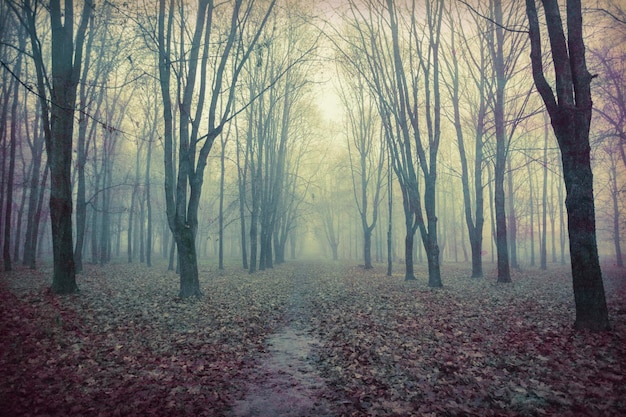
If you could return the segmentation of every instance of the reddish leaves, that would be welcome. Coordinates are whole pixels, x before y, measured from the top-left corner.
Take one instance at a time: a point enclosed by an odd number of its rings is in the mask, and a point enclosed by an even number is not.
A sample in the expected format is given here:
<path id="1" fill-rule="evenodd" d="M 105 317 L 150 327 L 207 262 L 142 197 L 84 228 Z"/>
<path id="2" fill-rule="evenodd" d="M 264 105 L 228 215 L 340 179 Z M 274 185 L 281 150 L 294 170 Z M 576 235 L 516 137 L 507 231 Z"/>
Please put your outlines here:
<path id="1" fill-rule="evenodd" d="M 328 339 L 321 353 L 325 374 L 354 401 L 344 407 L 347 415 L 525 415 L 622 415 L 626 412 L 624 375 L 626 362 L 626 338 L 623 272 L 608 273 L 606 278 L 614 330 L 605 334 L 577 333 L 572 330 L 573 308 L 570 279 L 565 268 L 546 272 L 530 271 L 515 274 L 513 285 L 496 285 L 493 276 L 483 280 L 470 280 L 468 271 L 445 268 L 445 289 L 430 291 L 424 280 L 415 284 L 353 269 L 336 291 L 340 296 L 320 299 L 316 315 L 319 337 Z"/>
<path id="2" fill-rule="evenodd" d="M 219 416 L 231 405 L 233 393 L 242 388 L 234 385 L 252 365 L 255 354 L 279 319 L 286 295 L 274 290 L 278 284 L 288 290 L 287 281 L 279 279 L 253 293 L 254 286 L 262 282 L 263 276 L 250 277 L 246 275 L 210 278 L 214 272 L 204 274 L 204 289 L 208 295 L 206 299 L 196 302 L 173 299 L 177 278 L 174 274 L 160 272 L 137 265 L 113 265 L 103 268 L 89 267 L 79 283 L 82 293 L 67 297 L 54 297 L 45 290 L 47 274 L 25 270 L 9 275 L 3 281 L 13 287 L 11 292 L 4 288 L 0 289 L 0 314 L 7 319 L 1 321 L 0 368 L 4 371 L 0 391 L 3 412 L 12 415 L 69 415 L 98 416 L 153 415 L 157 416 L 180 415 Z"/>
<path id="3" fill-rule="evenodd" d="M 296 294 L 321 345 L 311 354 L 334 391 L 332 401 L 342 415 L 421 416 L 625 415 L 626 381 L 626 294 L 623 270 L 604 271 L 613 331 L 601 333 L 573 332 L 573 302 L 567 269 L 517 272 L 512 285 L 496 285 L 493 275 L 482 280 L 469 279 L 469 270 L 443 268 L 445 288 L 431 291 L 423 279 L 407 284 L 401 276 L 387 277 L 381 272 L 330 265 L 306 265 L 308 286 L 294 292 L 293 273 L 304 266 L 294 263 L 251 276 L 243 271 L 224 276 L 210 269 L 202 272 L 203 301 L 176 300 L 177 276 L 139 265 L 111 265 L 104 268 L 90 266 L 80 280 L 81 294 L 57 298 L 47 291 L 49 273 L 22 270 L 2 276 L 0 292 L 0 367 L 3 371 L 0 393 L 2 411 L 11 415 L 118 415 L 224 415 L 237 397 L 241 399 L 249 373 L 267 347 L 267 338 L 285 318 L 287 302 Z"/>

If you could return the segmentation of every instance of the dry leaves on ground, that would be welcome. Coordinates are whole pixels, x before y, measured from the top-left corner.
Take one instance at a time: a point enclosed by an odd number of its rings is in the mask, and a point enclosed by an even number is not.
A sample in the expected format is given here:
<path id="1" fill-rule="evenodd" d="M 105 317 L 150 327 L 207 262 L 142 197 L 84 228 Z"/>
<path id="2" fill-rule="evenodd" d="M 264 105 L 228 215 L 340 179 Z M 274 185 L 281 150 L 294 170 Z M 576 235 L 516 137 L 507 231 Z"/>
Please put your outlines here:
<path id="1" fill-rule="evenodd" d="M 426 278 L 414 283 L 386 277 L 379 271 L 363 271 L 355 268 L 341 279 L 329 278 L 321 284 L 321 288 L 337 288 L 317 299 L 315 321 L 319 334 L 326 342 L 320 353 L 325 376 L 342 389 L 346 399 L 344 415 L 407 416 L 501 416 L 582 415 L 611 416 L 626 415 L 626 278 L 623 270 L 605 270 L 607 294 L 614 330 L 603 333 L 576 332 L 572 328 L 574 317 L 571 283 L 567 268 L 554 266 L 548 271 L 529 270 L 514 273 L 514 284 L 496 284 L 493 274 L 484 279 L 470 279 L 468 269 L 446 267 L 443 272 L 445 288 L 431 291 L 426 285 Z"/>
<path id="2" fill-rule="evenodd" d="M 267 348 L 268 336 L 282 326 L 295 293 L 312 333 L 321 343 L 313 353 L 315 364 L 335 393 L 331 398 L 338 415 L 423 416 L 496 415 L 500 416 L 583 415 L 614 416 L 626 414 L 626 282 L 624 271 L 610 268 L 604 271 L 613 330 L 601 334 L 573 331 L 573 300 L 567 268 L 553 266 L 547 271 L 530 270 L 514 273 L 512 285 L 497 285 L 493 275 L 473 281 L 467 268 L 448 266 L 443 268 L 444 289 L 430 290 L 424 277 L 416 282 L 404 282 L 401 276 L 385 277 L 381 269 L 367 271 L 346 265 L 295 262 L 253 275 L 234 267 L 220 273 L 214 267 L 202 266 L 201 285 L 206 297 L 199 300 L 176 299 L 178 278 L 160 266 L 149 269 L 142 265 L 114 264 L 103 267 L 91 266 L 79 277 L 80 294 L 62 298 L 48 293 L 50 270 L 21 270 L 0 275 L 0 370 L 0 409 L 9 415 L 54 416 L 166 415 L 225 416 L 236 399 L 242 397 L 247 383 Z M 308 286 L 295 288 L 293 276 L 306 270 Z"/>

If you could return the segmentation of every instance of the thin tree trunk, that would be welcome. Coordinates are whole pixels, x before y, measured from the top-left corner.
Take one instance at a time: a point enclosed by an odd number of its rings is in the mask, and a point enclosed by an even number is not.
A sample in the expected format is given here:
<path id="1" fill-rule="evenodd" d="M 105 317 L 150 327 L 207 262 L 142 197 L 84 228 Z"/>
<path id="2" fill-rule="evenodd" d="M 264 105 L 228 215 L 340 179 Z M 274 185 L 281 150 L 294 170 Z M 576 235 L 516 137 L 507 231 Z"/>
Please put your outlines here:
<path id="1" fill-rule="evenodd" d="M 520 269 L 517 251 L 517 213 L 515 209 L 515 192 L 513 180 L 513 172 L 511 164 L 511 159 L 507 157 L 507 166 L 508 164 L 507 176 L 508 188 L 507 186 L 508 196 L 506 200 L 508 204 L 508 229 L 507 227 L 510 255 L 510 266 L 515 269 Z"/>
<path id="2" fill-rule="evenodd" d="M 548 211 L 547 202 L 548 197 L 547 188 L 548 176 L 547 155 L 548 137 L 549 137 L 547 116 L 545 117 L 544 138 L 543 167 L 543 183 L 542 206 L 542 219 L 541 244 L 540 269 L 547 270 L 547 209 Z"/>
<path id="3" fill-rule="evenodd" d="M 147 153 L 145 181 L 145 192 L 147 215 L 147 227 L 145 251 L 146 255 L 146 263 L 147 267 L 152 267 L 152 253 L 153 239 L 152 214 L 151 191 L 151 181 L 150 177 L 151 161 L 153 137 L 154 136 L 150 135 Z"/>
<path id="4" fill-rule="evenodd" d="M 614 161 L 612 161 L 610 183 L 613 211 L 613 236 L 616 259 L 616 265 L 620 268 L 624 266 L 620 240 L 620 226 L 619 191 L 617 180 L 618 173 Z"/>
<path id="5" fill-rule="evenodd" d="M 9 168 L 7 182 L 6 200 L 3 247 L 3 251 L 4 271 L 12 271 L 11 249 L 12 219 L 13 192 L 15 173 L 15 162 L 16 156 L 18 120 L 19 84 L 15 79 L 12 84 L 13 86 L 13 102 L 11 108 L 11 117 L 9 163 Z M 20 75 L 21 69 L 21 59 L 22 55 L 20 54 L 16 65 L 15 72 Z"/>
<path id="6" fill-rule="evenodd" d="M 511 282 L 507 236 L 507 223 L 505 207 L 505 193 L 504 186 L 506 163 L 506 136 L 504 114 L 504 92 L 506 83 L 504 70 L 503 47 L 503 30 L 500 25 L 495 27 L 496 42 L 494 54 L 494 61 L 496 76 L 496 96 L 494 104 L 494 118 L 496 134 L 496 150 L 494 202 L 495 208 L 497 262 L 498 272 L 498 282 L 506 283 Z M 502 15 L 501 0 L 494 0 L 495 21 L 502 24 Z"/>
<path id="7" fill-rule="evenodd" d="M 535 206 L 534 194 L 533 177 L 532 173 L 530 159 L 527 163 L 527 167 L 529 190 L 529 205 L 530 219 L 529 223 L 530 243 L 530 266 L 534 267 L 536 263 L 535 256 L 535 237 L 534 232 L 535 226 L 534 222 Z"/>
<path id="8" fill-rule="evenodd" d="M 237 174 L 238 186 L 239 206 L 240 228 L 240 242 L 242 262 L 242 267 L 247 270 L 248 268 L 247 239 L 245 216 L 246 190 L 245 190 L 247 178 L 250 143 L 246 141 L 246 149 L 244 157 L 244 166 L 241 165 L 240 148 L 239 136 L 236 137 L 237 147 L 236 157 L 237 165 Z M 239 132 L 236 122 L 235 118 L 235 131 Z"/>
<path id="9" fill-rule="evenodd" d="M 219 220 L 218 243 L 218 269 L 223 271 L 224 267 L 224 246 L 223 242 L 224 238 L 224 193 L 225 171 L 225 149 L 226 141 L 222 136 L 221 142 L 220 165 L 220 172 L 219 195 Z"/>
<path id="10" fill-rule="evenodd" d="M 387 239 L 387 276 L 392 276 L 393 258 L 392 253 L 393 237 L 392 233 L 393 217 L 393 197 L 392 174 L 392 169 L 390 159 L 390 155 L 388 151 L 387 156 L 387 183 L 388 205 L 388 216 Z"/>

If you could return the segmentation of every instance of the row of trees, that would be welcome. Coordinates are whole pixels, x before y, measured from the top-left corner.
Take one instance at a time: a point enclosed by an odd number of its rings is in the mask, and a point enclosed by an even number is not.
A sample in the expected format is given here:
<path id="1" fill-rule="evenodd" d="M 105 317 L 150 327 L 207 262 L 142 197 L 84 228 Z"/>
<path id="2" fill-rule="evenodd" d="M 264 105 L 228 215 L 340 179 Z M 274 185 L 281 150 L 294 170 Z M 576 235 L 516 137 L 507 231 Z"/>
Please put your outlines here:
<path id="1" fill-rule="evenodd" d="M 500 0 L 494 0 L 487 5 L 449 4 L 443 1 L 410 2 L 400 5 L 390 0 L 385 2 L 372 1 L 348 2 L 344 26 L 329 36 L 338 50 L 344 67 L 352 78 L 360 77 L 367 86 L 381 120 L 393 167 L 402 191 L 406 229 L 405 250 L 407 279 L 413 279 L 413 235 L 419 230 L 428 261 L 430 286 L 441 286 L 436 200 L 438 154 L 441 142 L 442 104 L 451 108 L 460 155 L 465 215 L 472 252 L 473 276 L 481 276 L 482 230 L 484 223 L 484 148 L 491 136 L 495 155 L 486 163 L 493 163 L 495 235 L 498 260 L 498 282 L 510 282 L 510 264 L 517 265 L 516 230 L 510 155 L 512 140 L 521 126 L 532 128 L 532 115 L 539 112 L 520 68 L 526 70 L 531 66 L 534 82 L 546 108 L 561 151 L 573 276 L 578 328 L 608 329 L 608 317 L 597 250 L 591 152 L 589 137 L 592 112 L 590 84 L 592 79 L 585 58 L 581 3 L 574 1 L 567 1 L 567 41 L 557 1 L 543 1 L 556 87 L 554 92 L 544 75 L 541 32 L 534 0 L 528 0 L 524 11 L 512 2 L 504 5 Z M 470 74 L 470 81 L 464 86 L 474 91 L 469 101 L 474 107 L 476 124 L 470 126 L 475 139 L 473 185 L 471 190 L 467 157 L 462 118 L 468 114 L 461 109 L 460 74 Z M 544 196 L 547 196 L 547 146 L 548 134 L 546 130 L 544 149 Z M 509 172 L 508 223 L 506 212 L 505 180 L 507 167 Z M 546 266 L 545 235 L 542 239 L 542 267 Z M 529 42 L 531 51 L 529 65 L 522 56 Z M 455 39 L 457 27 L 465 47 L 462 51 Z M 460 72 L 459 56 L 463 57 L 468 68 Z M 451 39 L 444 50 L 442 33 L 448 34 Z M 363 227 L 365 243 L 370 232 L 365 221 Z M 442 99 L 442 83 L 450 96 Z M 543 231 L 547 230 L 544 201 Z M 351 134 L 366 136 L 353 127 Z M 521 29 L 527 19 L 529 30 Z M 473 13 L 471 18 L 466 18 L 468 9 Z M 616 208 L 614 218 L 620 217 Z M 618 242 L 615 253 L 620 253 Z"/>
<path id="2" fill-rule="evenodd" d="M 535 264 L 535 243 L 539 243 L 540 267 L 546 268 L 550 230 L 554 262 L 558 243 L 562 262 L 566 254 L 565 217 L 562 202 L 566 195 L 570 253 L 580 265 L 573 265 L 579 327 L 607 327 L 596 244 L 591 170 L 589 73 L 584 58 L 581 5 L 570 0 L 566 9 L 568 45 L 556 1 L 543 2 L 556 76 L 543 77 L 545 55 L 534 0 L 522 8 L 516 2 L 378 1 L 346 1 L 317 29 L 314 9 L 298 2 L 239 0 L 233 2 L 157 0 L 134 5 L 86 2 L 80 5 L 52 0 L 47 6 L 37 1 L 3 2 L 0 11 L 6 24 L 1 28 L 2 83 L 2 239 L 5 270 L 22 254 L 23 262 L 33 268 L 49 210 L 54 264 L 53 288 L 58 294 L 77 291 L 75 274 L 81 271 L 87 247 L 91 250 L 91 262 L 107 263 L 125 247 L 129 263 L 138 257 L 150 266 L 156 248 L 180 268 L 180 296 L 199 296 L 198 255 L 214 242 L 222 269 L 225 250 L 241 257 L 243 266 L 253 272 L 284 261 L 288 241 L 294 254 L 308 232 L 324 239 L 336 259 L 343 241 L 359 241 L 365 268 L 372 267 L 372 246 L 381 261 L 385 239 L 390 270 L 398 232 L 395 210 L 402 212 L 405 279 L 415 279 L 414 256 L 424 252 L 431 286 L 442 286 L 440 263 L 445 257 L 458 259 L 468 238 L 473 277 L 482 277 L 486 231 L 493 235 L 499 281 L 510 281 L 509 265 L 518 268 L 518 242 L 526 240 L 530 264 Z M 591 68 L 600 75 L 597 86 L 595 158 L 608 170 L 598 194 L 607 201 L 616 262 L 621 265 L 621 176 L 626 164 L 624 147 L 623 52 L 588 29 Z M 344 116 L 341 127 L 325 126 L 313 99 L 320 71 L 335 78 Z M 610 37 L 624 39 L 623 11 L 608 1 L 603 9 L 588 10 L 595 23 L 610 25 Z M 543 111 L 545 104 L 562 153 L 562 172 Z M 552 98 L 548 80 L 556 78 L 556 98 Z M 330 50 L 333 69 L 320 57 Z M 534 96 L 530 73 L 541 94 Z M 402 206 L 394 205 L 394 196 L 402 196 Z M 574 118 L 581 125 L 570 131 Z M 363 237 L 352 239 L 359 227 Z M 413 244 L 417 231 L 422 244 Z"/>

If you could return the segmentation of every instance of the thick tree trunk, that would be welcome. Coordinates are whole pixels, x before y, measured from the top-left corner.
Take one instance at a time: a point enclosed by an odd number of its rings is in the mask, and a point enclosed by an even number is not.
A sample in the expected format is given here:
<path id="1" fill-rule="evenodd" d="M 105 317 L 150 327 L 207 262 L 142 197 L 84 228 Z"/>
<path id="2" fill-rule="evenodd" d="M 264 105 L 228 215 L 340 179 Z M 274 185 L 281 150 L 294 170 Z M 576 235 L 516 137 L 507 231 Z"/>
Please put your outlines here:
<path id="1" fill-rule="evenodd" d="M 443 286 L 441 278 L 440 267 L 440 250 L 438 242 L 435 191 L 436 193 L 436 176 L 432 174 L 426 179 L 424 204 L 427 215 L 427 231 L 422 228 L 422 236 L 427 257 L 429 276 L 429 287 L 436 288 Z M 431 161 L 431 168 L 435 173 L 436 165 Z"/>
<path id="2" fill-rule="evenodd" d="M 364 269 L 372 269 L 371 249 L 372 243 L 372 230 L 368 227 L 364 227 L 364 240 L 363 249 Z"/>
<path id="3" fill-rule="evenodd" d="M 575 327 L 597 330 L 608 329 L 609 323 L 603 283 L 597 248 L 594 199 L 593 190 L 593 176 L 591 168 L 589 138 L 588 134 L 591 109 L 588 109 L 588 114 L 582 113 L 576 109 L 563 109 L 551 120 L 562 151 L 563 174 L 566 187 L 566 208 L 568 216 L 568 230 L 570 246 L 571 263 L 576 311 Z"/>
<path id="4" fill-rule="evenodd" d="M 603 330 L 609 329 L 609 319 L 597 249 L 593 181 L 590 157 L 589 135 L 592 111 L 591 91 L 590 86 L 592 78 L 586 67 L 582 25 L 582 8 L 580 0 L 567 0 L 567 42 L 560 14 L 559 3 L 555 0 L 544 0 L 543 3 L 550 40 L 552 58 L 556 75 L 556 98 L 544 75 L 541 48 L 541 35 L 535 0 L 526 0 L 526 9 L 528 18 L 533 79 L 549 113 L 552 125 L 561 150 L 563 173 L 566 190 L 566 203 L 574 295 L 576 307 L 576 318 L 574 326 L 578 329 Z"/>
<path id="5" fill-rule="evenodd" d="M 482 278 L 483 274 L 482 269 L 482 236 L 479 237 L 474 235 L 475 236 L 470 236 L 470 241 L 472 264 L 472 278 Z"/>
<path id="6" fill-rule="evenodd" d="M 54 261 L 52 291 L 58 294 L 68 294 L 77 292 L 78 288 L 75 278 L 76 271 L 73 255 L 72 218 L 72 189 L 70 180 L 71 172 L 73 112 L 57 106 L 52 106 L 52 139 L 48 148 L 48 155 L 50 167 L 51 185 L 49 206 L 53 240 L 53 255 Z"/>
<path id="7" fill-rule="evenodd" d="M 176 240 L 178 249 L 180 266 L 180 286 L 179 297 L 183 298 L 194 297 L 201 297 L 202 293 L 200 289 L 197 262 L 197 258 L 195 240 L 194 234 L 191 228 L 183 226 L 178 229 L 178 236 Z"/>
<path id="8" fill-rule="evenodd" d="M 405 281 L 410 281 L 416 279 L 414 272 L 414 239 L 415 231 L 412 211 L 410 209 L 410 204 L 408 200 L 407 194 L 403 189 L 403 202 L 405 218 L 405 229 L 406 233 L 405 238 Z"/>
<path id="9" fill-rule="evenodd" d="M 501 167 L 496 166 L 494 199 L 495 211 L 496 235 L 497 264 L 498 274 L 498 282 L 511 282 L 509 264 L 508 252 L 507 231 L 505 205 L 504 178 L 504 165 Z"/>
<path id="10" fill-rule="evenodd" d="M 168 271 L 174 271 L 175 269 L 174 260 L 175 262 L 176 248 L 176 240 L 172 239 L 170 246 L 169 253 L 168 267 Z M 168 228 L 168 232 L 172 233 L 170 232 Z"/>

